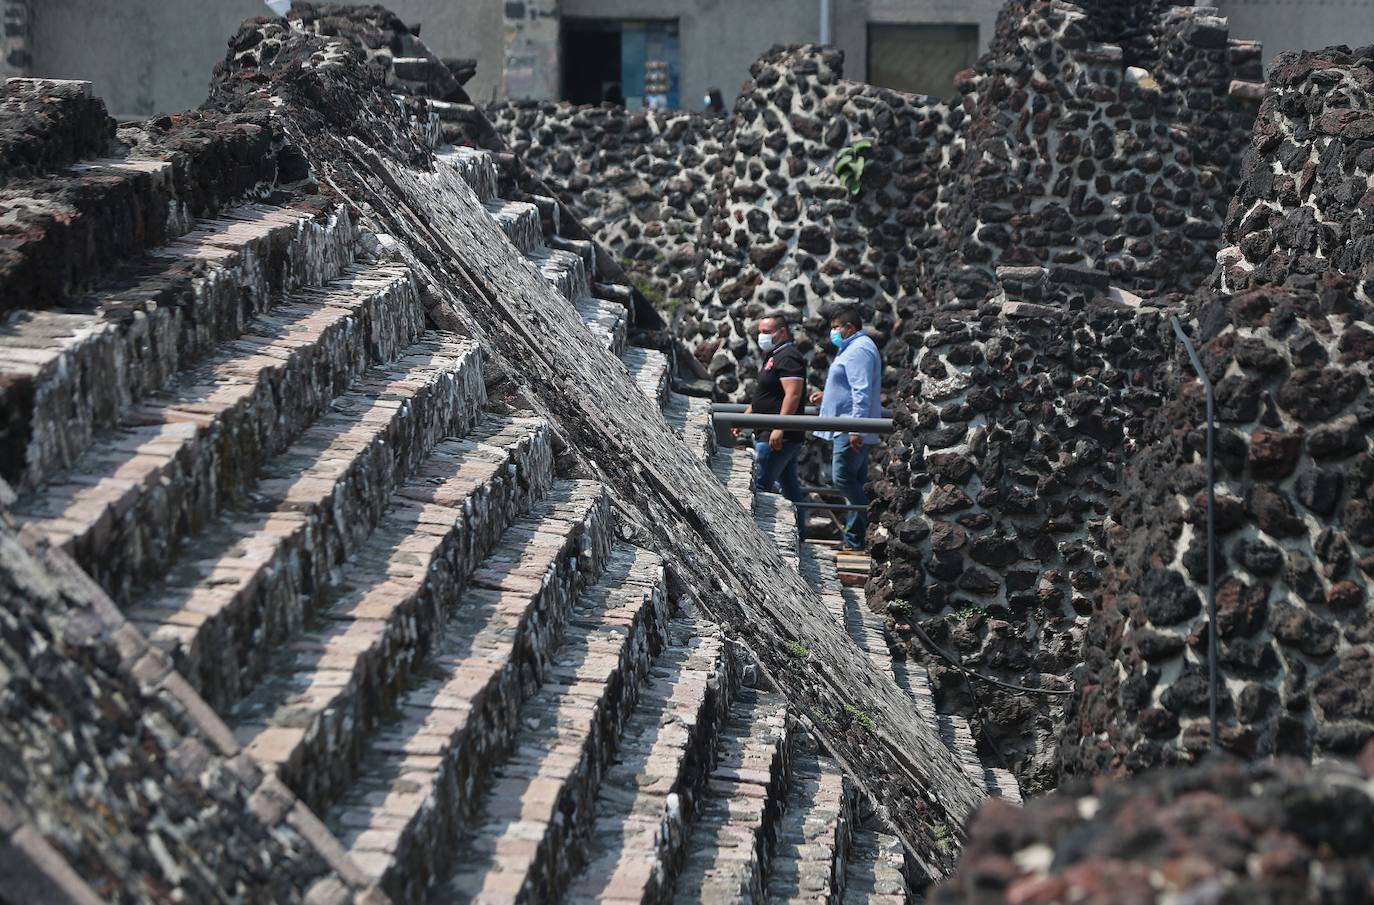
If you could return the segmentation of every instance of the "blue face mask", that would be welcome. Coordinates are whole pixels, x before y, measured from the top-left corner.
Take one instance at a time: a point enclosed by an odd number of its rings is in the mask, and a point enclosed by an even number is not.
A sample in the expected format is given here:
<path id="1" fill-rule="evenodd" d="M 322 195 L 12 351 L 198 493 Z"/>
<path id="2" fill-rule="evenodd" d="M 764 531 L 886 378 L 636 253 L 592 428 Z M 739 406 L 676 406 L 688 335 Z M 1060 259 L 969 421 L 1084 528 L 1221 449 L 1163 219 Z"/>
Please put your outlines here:
<path id="1" fill-rule="evenodd" d="M 830 332 L 830 341 L 837 347 L 841 346 L 845 340 L 845 338 L 839 329 L 832 329 Z"/>
<path id="2" fill-rule="evenodd" d="M 762 352 L 766 354 L 770 353 L 773 348 L 773 338 L 771 334 L 760 334 L 758 338 L 758 343 Z"/>

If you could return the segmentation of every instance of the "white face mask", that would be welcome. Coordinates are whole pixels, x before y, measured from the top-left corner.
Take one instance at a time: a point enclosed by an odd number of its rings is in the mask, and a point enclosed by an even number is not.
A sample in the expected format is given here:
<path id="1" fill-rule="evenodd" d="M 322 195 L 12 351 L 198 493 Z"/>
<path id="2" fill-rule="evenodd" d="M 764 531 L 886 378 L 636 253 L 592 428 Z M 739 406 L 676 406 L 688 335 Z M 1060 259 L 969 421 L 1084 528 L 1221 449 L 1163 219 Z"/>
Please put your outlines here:
<path id="1" fill-rule="evenodd" d="M 766 354 L 770 353 L 773 348 L 773 336 L 770 334 L 759 334 L 759 345 L 761 350 Z"/>
<path id="2" fill-rule="evenodd" d="M 710 106 L 712 102 L 710 95 L 703 96 L 703 102 L 708 106 Z"/>

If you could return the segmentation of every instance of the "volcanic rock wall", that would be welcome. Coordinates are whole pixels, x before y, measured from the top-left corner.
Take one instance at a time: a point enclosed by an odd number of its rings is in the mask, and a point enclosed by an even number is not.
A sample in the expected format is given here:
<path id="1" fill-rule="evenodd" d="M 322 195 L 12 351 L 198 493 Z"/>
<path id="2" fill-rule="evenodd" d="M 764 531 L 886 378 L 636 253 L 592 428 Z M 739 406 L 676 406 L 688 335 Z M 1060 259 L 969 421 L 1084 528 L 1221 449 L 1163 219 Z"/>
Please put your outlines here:
<path id="1" fill-rule="evenodd" d="M 486 108 L 493 126 L 523 163 L 557 188 L 560 197 L 589 231 L 629 269 L 665 311 L 692 294 L 700 258 L 699 243 L 703 220 L 707 217 L 716 181 L 723 170 L 722 155 L 729 134 L 726 120 L 687 112 L 631 111 L 619 106 L 584 107 L 533 101 L 510 101 Z"/>
<path id="2" fill-rule="evenodd" d="M 1311 769 L 1289 759 L 1252 767 L 1219 761 L 1179 771 L 1157 771 L 1128 782 L 1075 786 L 1019 809 L 992 802 L 975 821 L 959 874 L 936 889 L 929 901 L 936 905 L 991 905 L 1072 902 L 1088 905 L 1197 901 L 1358 905 L 1374 896 L 1374 873 L 1367 854 L 1374 841 L 1374 753 L 1371 749 L 1362 769 L 1332 765 Z"/>
<path id="3" fill-rule="evenodd" d="M 76 902 L 218 901 L 222 895 L 246 894 L 258 901 L 303 902 L 307 896 L 330 896 L 329 902 L 365 901 L 367 885 L 320 822 L 276 778 L 270 778 L 240 749 L 229 730 L 92 581 L 64 555 L 19 536 L 0 509 L 0 617 L 5 627 L 0 639 L 0 851 L 7 883 L 1 898 L 27 894 L 27 901 Z"/>
<path id="4" fill-rule="evenodd" d="M 1374 659 L 1370 581 L 1374 573 L 1374 471 L 1370 440 L 1374 427 L 1374 309 L 1368 299 L 1369 262 L 1365 229 L 1369 141 L 1318 126 L 1361 116 L 1351 109 L 1350 85 L 1370 80 L 1371 54 L 1337 49 L 1316 54 L 1283 55 L 1275 67 L 1230 225 L 1243 259 L 1228 250 L 1225 283 L 1251 287 L 1232 294 L 1200 294 L 1188 312 L 1203 361 L 1217 389 L 1217 541 L 1220 740 L 1240 756 L 1354 754 L 1374 733 L 1369 682 Z M 1146 427 L 1143 454 L 1130 464 L 1121 495 L 1122 548 L 1114 592 L 1089 630 L 1075 707 L 1066 728 L 1065 771 L 1136 769 L 1193 758 L 1207 745 L 1205 477 L 1202 464 L 1202 390 L 1176 354 L 1165 405 Z M 1264 248 L 1273 258 L 1253 259 Z"/>
<path id="5" fill-rule="evenodd" d="M 1253 111 L 1232 97 L 1232 80 L 1258 77 L 1258 53 L 1252 45 L 1228 41 L 1225 21 L 1190 7 L 1171 10 L 1153 21 L 1153 52 L 1136 47 L 1128 60 L 1121 44 L 1101 43 L 1123 26 L 1119 10 L 1063 3 L 1013 5 L 1004 12 L 991 52 L 958 83 L 968 120 L 962 136 L 968 150 L 942 179 L 939 255 L 930 268 L 932 289 L 940 297 L 974 307 L 993 291 L 996 265 L 1064 265 L 1097 269 L 1123 288 L 1152 292 L 1193 287 L 1211 271 L 1226 206 L 1234 190 Z M 1146 34 L 1128 27 L 1124 32 L 1139 44 Z"/>
<path id="6" fill-rule="evenodd" d="M 1146 421 L 1168 391 L 1175 344 L 1166 319 L 1180 307 L 1178 297 L 1136 295 L 1197 287 L 1211 274 L 1226 201 L 1235 189 L 1249 119 L 1238 76 L 1254 76 L 1259 60 L 1254 46 L 1228 40 L 1225 23 L 1206 10 L 1135 7 L 1129 14 L 1112 4 L 1009 4 L 988 56 L 958 80 L 966 119 L 940 182 L 939 239 L 925 260 L 927 311 L 902 323 L 915 370 L 899 385 L 894 410 L 900 429 L 891 440 L 893 460 L 876 483 L 872 601 L 892 613 L 911 654 L 927 662 L 941 708 L 968 716 L 985 754 L 1015 769 L 1026 791 L 1054 787 L 1058 774 L 1057 739 L 1084 630 L 1103 606 L 1117 530 L 1115 507 L 1125 463 L 1139 452 Z M 968 680 L 966 668 L 1032 691 Z"/>

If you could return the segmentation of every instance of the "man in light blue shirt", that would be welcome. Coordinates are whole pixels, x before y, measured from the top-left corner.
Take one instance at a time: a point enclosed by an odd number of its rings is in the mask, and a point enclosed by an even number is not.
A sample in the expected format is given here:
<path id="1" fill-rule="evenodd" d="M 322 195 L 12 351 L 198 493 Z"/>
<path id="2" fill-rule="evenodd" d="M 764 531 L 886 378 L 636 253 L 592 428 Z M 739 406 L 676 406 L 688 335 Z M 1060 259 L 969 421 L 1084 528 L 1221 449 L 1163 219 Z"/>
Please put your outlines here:
<path id="1" fill-rule="evenodd" d="M 837 310 L 832 317 L 830 339 L 840 350 L 828 373 L 824 390 L 812 394 L 810 402 L 821 405 L 821 417 L 844 417 L 871 418 L 882 417 L 880 398 L 882 367 L 881 356 L 875 342 L 862 331 L 862 315 L 857 307 L 847 306 Z M 868 501 L 864 486 L 868 478 L 869 448 L 879 440 L 876 434 L 819 431 L 814 435 L 832 441 L 832 483 L 843 492 L 850 505 L 866 506 Z M 866 509 L 848 513 L 844 542 L 846 549 L 858 550 L 864 548 L 867 523 Z"/>

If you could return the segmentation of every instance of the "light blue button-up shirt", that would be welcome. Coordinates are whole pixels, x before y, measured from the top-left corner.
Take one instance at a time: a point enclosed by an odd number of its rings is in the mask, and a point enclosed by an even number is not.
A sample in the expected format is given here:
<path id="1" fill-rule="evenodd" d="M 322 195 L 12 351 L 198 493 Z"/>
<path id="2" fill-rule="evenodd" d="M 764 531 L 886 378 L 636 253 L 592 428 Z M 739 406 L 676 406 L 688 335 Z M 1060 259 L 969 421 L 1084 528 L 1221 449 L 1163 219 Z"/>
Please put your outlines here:
<path id="1" fill-rule="evenodd" d="M 873 418 L 882 417 L 880 396 L 882 369 L 881 355 L 874 341 L 861 331 L 844 341 L 828 373 L 824 389 L 820 413 L 821 417 L 854 417 Z M 814 435 L 827 439 L 848 436 L 848 432 L 818 431 Z M 864 434 L 864 444 L 878 443 L 878 434 Z"/>

